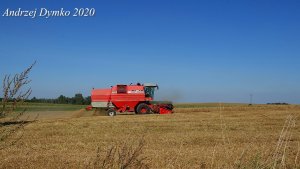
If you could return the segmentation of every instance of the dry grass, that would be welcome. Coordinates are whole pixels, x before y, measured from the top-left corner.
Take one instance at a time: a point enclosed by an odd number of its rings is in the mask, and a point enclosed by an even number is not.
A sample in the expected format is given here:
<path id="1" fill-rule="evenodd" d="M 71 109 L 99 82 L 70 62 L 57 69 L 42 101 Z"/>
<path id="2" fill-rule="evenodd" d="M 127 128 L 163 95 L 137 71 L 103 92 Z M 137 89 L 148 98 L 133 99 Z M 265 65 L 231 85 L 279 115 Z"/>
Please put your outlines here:
<path id="1" fill-rule="evenodd" d="M 101 165 L 109 151 L 115 151 L 115 159 L 118 159 L 119 150 L 123 148 L 132 153 L 139 145 L 139 139 L 143 137 L 143 147 L 139 157 L 150 168 L 300 168 L 300 128 L 297 123 L 300 113 L 300 106 L 276 106 L 270 105 L 248 106 L 243 105 L 237 106 L 223 106 L 218 107 L 180 108 L 175 109 L 176 114 L 168 115 L 120 115 L 115 117 L 97 116 L 82 114 L 75 116 L 69 112 L 69 117 L 60 119 L 50 118 L 43 118 L 36 122 L 28 124 L 25 129 L 23 138 L 15 145 L 0 151 L 0 168 L 102 168 L 93 165 L 97 160 Z"/>
<path id="2" fill-rule="evenodd" d="M 131 138 L 129 138 L 129 140 L 118 141 L 123 143 L 119 143 L 111 145 L 104 156 L 101 155 L 99 147 L 98 146 L 97 155 L 93 162 L 88 165 L 87 164 L 87 168 L 96 168 L 107 169 L 116 168 L 125 169 L 129 168 L 142 169 L 148 169 L 149 167 L 146 161 L 147 158 L 143 156 L 143 151 L 145 143 L 144 139 L 140 138 L 138 141 L 137 146 L 134 146 L 134 143 L 138 140 Z"/>

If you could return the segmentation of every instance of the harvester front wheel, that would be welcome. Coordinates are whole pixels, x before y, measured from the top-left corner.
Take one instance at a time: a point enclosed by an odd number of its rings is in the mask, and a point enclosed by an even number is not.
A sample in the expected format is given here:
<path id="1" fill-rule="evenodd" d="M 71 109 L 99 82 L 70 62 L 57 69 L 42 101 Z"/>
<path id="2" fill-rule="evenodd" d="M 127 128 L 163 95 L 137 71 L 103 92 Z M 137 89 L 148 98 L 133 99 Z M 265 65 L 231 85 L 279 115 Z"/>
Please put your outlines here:
<path id="1" fill-rule="evenodd" d="M 137 107 L 136 110 L 138 115 L 139 114 L 149 114 L 150 112 L 151 111 L 149 106 L 148 105 L 144 103 L 140 103 Z"/>
<path id="2" fill-rule="evenodd" d="M 107 110 L 107 112 L 108 116 L 112 116 L 110 117 L 116 116 L 116 114 L 115 110 L 111 109 Z"/>

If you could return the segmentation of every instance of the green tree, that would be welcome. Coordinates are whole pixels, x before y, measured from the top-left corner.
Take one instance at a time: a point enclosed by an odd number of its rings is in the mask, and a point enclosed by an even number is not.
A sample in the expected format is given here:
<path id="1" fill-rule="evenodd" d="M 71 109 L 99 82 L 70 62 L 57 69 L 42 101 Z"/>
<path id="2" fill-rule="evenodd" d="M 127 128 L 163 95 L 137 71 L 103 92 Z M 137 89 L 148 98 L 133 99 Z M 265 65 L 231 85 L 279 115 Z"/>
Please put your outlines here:
<path id="1" fill-rule="evenodd" d="M 82 94 L 80 93 L 76 93 L 78 94 L 75 94 L 74 100 L 74 104 L 76 104 L 80 105 L 84 104 L 84 98 Z"/>
<path id="2" fill-rule="evenodd" d="M 84 103 L 86 105 L 92 104 L 91 103 L 91 96 L 87 96 L 86 98 L 85 96 Z"/>
<path id="3" fill-rule="evenodd" d="M 35 97 L 34 97 L 29 101 L 32 102 L 38 102 L 37 98 Z"/>
<path id="4" fill-rule="evenodd" d="M 66 104 L 67 102 L 67 98 L 65 96 L 61 95 L 57 98 L 57 103 L 62 104 Z"/>

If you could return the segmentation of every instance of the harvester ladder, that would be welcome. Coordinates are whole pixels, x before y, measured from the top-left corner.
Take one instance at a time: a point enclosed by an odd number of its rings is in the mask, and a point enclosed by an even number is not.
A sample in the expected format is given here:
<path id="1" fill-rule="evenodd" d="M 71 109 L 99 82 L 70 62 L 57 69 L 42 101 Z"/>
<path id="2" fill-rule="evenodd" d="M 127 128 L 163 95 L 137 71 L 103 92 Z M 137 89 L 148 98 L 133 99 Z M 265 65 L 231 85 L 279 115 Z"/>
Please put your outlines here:
<path id="1" fill-rule="evenodd" d="M 111 85 L 111 89 L 109 97 L 107 104 L 107 109 L 109 109 L 111 104 L 111 100 L 112 90 L 113 87 Z"/>

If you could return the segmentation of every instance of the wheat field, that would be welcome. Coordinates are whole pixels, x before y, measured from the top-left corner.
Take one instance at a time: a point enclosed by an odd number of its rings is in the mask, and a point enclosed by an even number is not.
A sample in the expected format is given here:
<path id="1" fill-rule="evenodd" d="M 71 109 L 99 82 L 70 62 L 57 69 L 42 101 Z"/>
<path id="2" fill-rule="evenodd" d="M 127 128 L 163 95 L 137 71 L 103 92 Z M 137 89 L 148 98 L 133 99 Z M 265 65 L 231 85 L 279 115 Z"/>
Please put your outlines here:
<path id="1" fill-rule="evenodd" d="M 250 106 L 239 104 L 235 105 L 219 104 L 212 105 L 178 104 L 175 108 L 175 113 L 170 115 L 159 115 L 155 114 L 143 115 L 118 115 L 114 117 L 102 116 L 94 116 L 93 113 L 82 110 L 74 111 L 65 111 L 29 112 L 29 114 L 40 114 L 36 121 L 29 122 L 25 125 L 24 129 L 15 134 L 15 138 L 20 138 L 15 144 L 0 150 L 0 168 L 120 168 L 119 164 L 107 166 L 103 165 L 112 155 L 110 163 L 118 163 L 116 159 L 123 155 L 119 151 L 133 152 L 137 149 L 135 158 L 144 165 L 134 165 L 122 168 L 206 168 L 211 169 L 220 168 L 300 168 L 300 128 L 298 124 L 300 112 L 300 105 L 254 105 Z"/>

